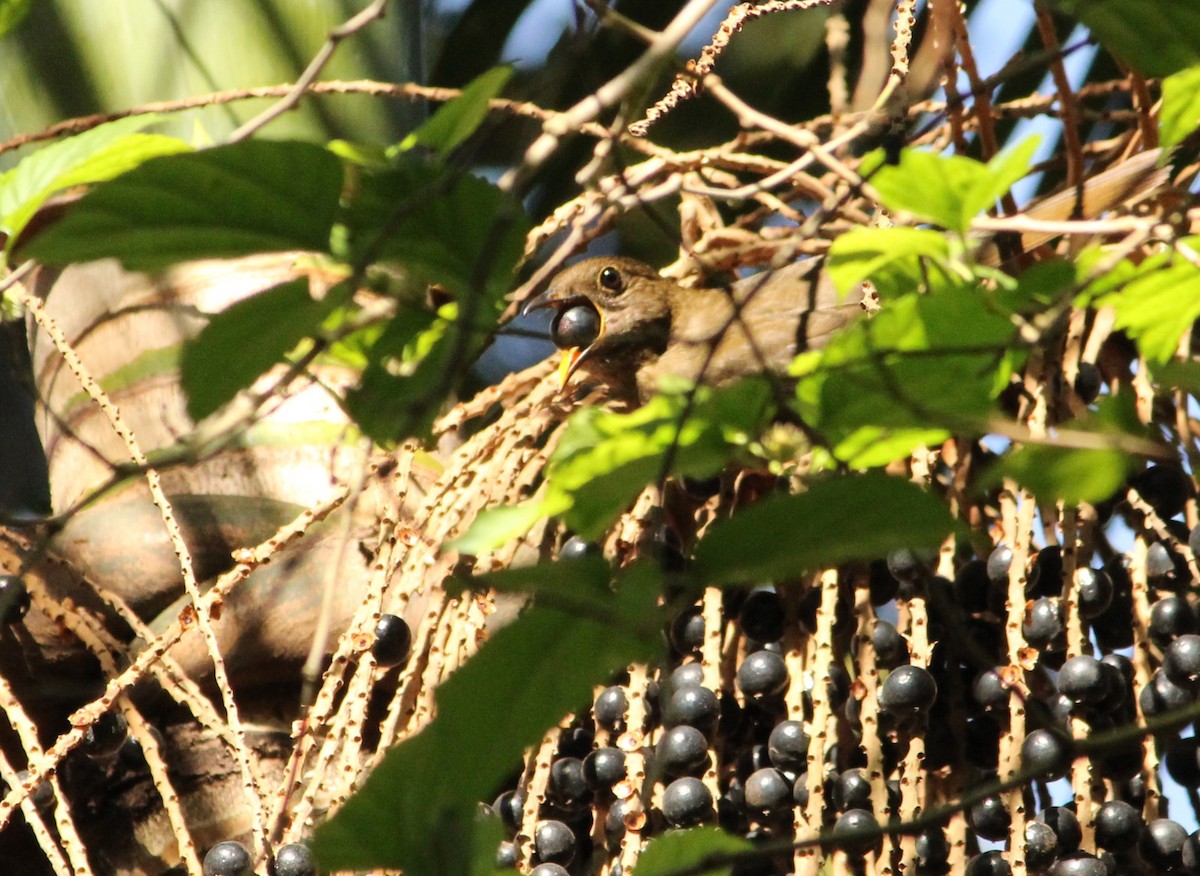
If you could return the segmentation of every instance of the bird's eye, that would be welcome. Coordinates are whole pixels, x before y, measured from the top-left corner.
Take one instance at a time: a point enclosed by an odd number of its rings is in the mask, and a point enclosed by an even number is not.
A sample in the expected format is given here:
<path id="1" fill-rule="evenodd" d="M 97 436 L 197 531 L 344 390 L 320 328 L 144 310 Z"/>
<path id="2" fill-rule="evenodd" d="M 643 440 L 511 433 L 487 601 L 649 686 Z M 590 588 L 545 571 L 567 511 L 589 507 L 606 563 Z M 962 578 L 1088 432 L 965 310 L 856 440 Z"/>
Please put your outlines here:
<path id="1" fill-rule="evenodd" d="M 598 281 L 600 286 L 613 292 L 618 292 L 622 291 L 624 285 L 622 276 L 620 272 L 616 267 L 608 266 L 602 269 L 598 276 Z"/>

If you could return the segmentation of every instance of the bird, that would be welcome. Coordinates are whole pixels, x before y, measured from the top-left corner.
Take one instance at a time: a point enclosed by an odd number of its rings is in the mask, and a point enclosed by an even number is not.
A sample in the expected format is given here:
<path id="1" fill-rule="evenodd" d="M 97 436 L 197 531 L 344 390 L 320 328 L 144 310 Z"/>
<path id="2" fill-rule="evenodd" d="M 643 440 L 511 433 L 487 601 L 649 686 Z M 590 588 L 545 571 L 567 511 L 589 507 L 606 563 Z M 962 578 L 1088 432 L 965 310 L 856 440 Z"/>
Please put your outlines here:
<path id="1" fill-rule="evenodd" d="M 687 289 L 634 258 L 616 256 L 585 259 L 558 272 L 544 292 L 524 304 L 523 313 L 552 308 L 551 337 L 565 353 L 561 376 L 564 386 L 579 372 L 606 386 L 613 397 L 644 404 L 667 375 L 718 387 L 758 372 L 783 374 L 797 353 L 818 348 L 865 309 L 861 290 L 842 297 L 823 270 L 824 259 L 812 258 L 716 287 Z"/>
<path id="2" fill-rule="evenodd" d="M 652 267 L 634 259 L 617 256 L 584 259 L 558 272 L 545 291 L 524 303 L 523 314 L 547 307 L 554 310 L 550 337 L 565 353 L 561 374 L 563 387 L 580 371 L 607 387 L 612 397 L 642 404 L 656 392 L 663 377 L 669 375 L 716 387 L 756 373 L 784 374 L 797 353 L 823 347 L 832 336 L 872 305 L 862 286 L 842 297 L 831 283 L 822 257 L 809 258 L 717 287 L 690 289 L 658 274 Z M 1074 216 L 1095 217 L 1118 205 L 1134 203 L 1160 191 L 1171 179 L 1163 149 L 1150 149 L 1089 178 L 1080 189 L 1066 188 L 1027 207 L 1026 218 L 1057 222 Z M 1059 231 L 1033 228 L 1008 242 L 1015 253 L 1027 253 L 1054 238 Z M 975 254 L 980 263 L 993 266 L 1008 265 L 994 241 L 985 241 Z"/>

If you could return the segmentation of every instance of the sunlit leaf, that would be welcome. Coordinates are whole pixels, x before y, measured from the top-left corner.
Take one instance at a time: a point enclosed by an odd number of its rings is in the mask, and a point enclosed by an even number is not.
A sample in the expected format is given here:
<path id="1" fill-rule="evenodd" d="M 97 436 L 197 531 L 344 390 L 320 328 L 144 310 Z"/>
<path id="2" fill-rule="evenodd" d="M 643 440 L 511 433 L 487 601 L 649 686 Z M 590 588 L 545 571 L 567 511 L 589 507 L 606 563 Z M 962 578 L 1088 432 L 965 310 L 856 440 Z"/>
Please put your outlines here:
<path id="1" fill-rule="evenodd" d="M 11 170 L 0 176 L 0 230 L 9 236 L 8 249 L 12 248 L 21 232 L 33 216 L 51 196 L 76 186 L 109 180 L 154 157 L 190 151 L 190 146 L 175 138 L 138 132 L 160 120 L 160 116 L 144 115 L 117 120 L 49 145 L 29 155 Z"/>
<path id="2" fill-rule="evenodd" d="M 1053 6 L 1077 18 L 1085 24 L 1105 47 L 1141 73 L 1151 76 L 1167 76 L 1200 62 L 1200 5 L 1192 0 L 1053 0 Z"/>
<path id="3" fill-rule="evenodd" d="M 249 297 L 214 315 L 198 336 L 184 345 L 181 360 L 181 379 L 188 398 L 188 414 L 195 420 L 202 419 L 220 408 L 278 362 L 304 338 L 315 333 L 325 318 L 344 296 L 331 294 L 318 301 L 310 295 L 308 278 L 300 278 Z"/>
<path id="4" fill-rule="evenodd" d="M 1039 501 L 1051 503 L 1061 501 L 1069 505 L 1081 502 L 1098 502 L 1109 498 L 1124 481 L 1129 472 L 1133 458 L 1118 449 L 1105 450 L 1077 449 L 1043 445 L 1027 445 L 1009 453 L 998 465 L 990 480 L 997 481 L 1003 477 L 1011 478 L 1034 494 Z"/>
<path id="5" fill-rule="evenodd" d="M 882 286 L 880 296 L 886 298 L 903 291 L 911 291 L 922 284 L 923 274 L 920 261 L 924 258 L 942 264 L 950 258 L 948 241 L 943 234 L 931 230 L 902 227 L 856 229 L 838 237 L 831 246 L 827 260 L 827 269 L 837 288 L 845 293 L 869 278 L 878 286 Z"/>
<path id="6" fill-rule="evenodd" d="M 980 213 L 994 208 L 998 199 L 1012 188 L 1014 184 L 1028 174 L 1031 161 L 1040 143 L 1040 137 L 1028 136 L 1018 144 L 994 156 L 986 165 L 986 173 L 981 176 L 964 195 L 962 221 L 964 230 L 971 220 Z"/>
<path id="7" fill-rule="evenodd" d="M 687 830 L 670 831 L 652 840 L 639 857 L 633 872 L 637 876 L 669 876 L 684 870 L 697 876 L 718 876 L 732 872 L 732 865 L 727 863 L 701 869 L 705 863 L 715 856 L 725 856 L 752 851 L 754 847 L 748 840 L 727 833 L 717 828 L 701 827 Z"/>
<path id="8" fill-rule="evenodd" d="M 503 66 L 494 68 L 482 74 L 465 86 L 459 96 L 441 107 L 415 131 L 403 140 L 399 147 L 401 151 L 410 149 L 418 145 L 425 146 L 444 156 L 463 142 L 476 131 L 486 118 L 489 110 L 489 101 L 497 96 L 514 73 L 511 67 Z"/>
<path id="9" fill-rule="evenodd" d="M 654 569 L 641 565 L 626 570 L 614 590 L 597 596 L 587 616 L 535 605 L 493 636 L 476 655 L 437 689 L 437 718 L 418 735 L 396 746 L 339 813 L 317 829 L 314 848 L 323 868 L 331 870 L 398 867 L 411 876 L 458 876 L 474 866 L 475 811 L 481 801 L 556 721 L 589 699 L 593 686 L 627 664 L 651 658 L 658 650 L 662 620 L 654 603 L 662 581 Z"/>
<path id="10" fill-rule="evenodd" d="M 935 547 L 951 530 L 953 522 L 943 502 L 908 481 L 876 474 L 844 476 L 813 484 L 804 494 L 771 496 L 713 526 L 696 547 L 693 567 L 709 583 L 726 584 L 785 579 L 850 560 L 878 557 L 897 547 Z"/>
<path id="11" fill-rule="evenodd" d="M 853 324 L 834 338 L 824 350 L 804 353 L 794 361 L 790 373 L 799 378 L 796 387 L 797 410 L 803 419 L 828 441 L 836 457 L 856 467 L 880 466 L 906 455 L 917 447 L 942 440 L 952 431 L 976 429 L 982 434 L 996 398 L 1021 356 L 1014 344 L 1015 329 L 1010 319 L 989 301 L 989 293 L 974 287 L 949 285 L 925 295 L 910 294 L 893 300 L 873 318 Z"/>
<path id="12" fill-rule="evenodd" d="M 340 161 L 325 149 L 303 142 L 251 140 L 198 152 L 154 158 L 89 192 L 62 220 L 37 237 L 28 247 L 29 255 L 47 263 L 61 263 L 115 257 L 132 270 L 153 270 L 190 259 L 235 257 L 257 253 L 296 250 L 327 251 L 344 178 Z"/>
<path id="13" fill-rule="evenodd" d="M 346 397 L 346 409 L 364 433 L 379 443 L 387 444 L 407 436 L 427 433 L 446 399 L 465 377 L 465 370 L 458 363 L 472 361 L 482 346 L 484 336 L 474 332 L 461 333 L 457 306 L 450 303 L 437 312 L 411 307 L 402 308 L 366 352 L 368 364 L 359 383 Z"/>
<path id="14" fill-rule="evenodd" d="M 33 0 L 0 0 L 0 38 L 18 25 L 25 18 L 32 6 Z"/>
<path id="15" fill-rule="evenodd" d="M 947 156 L 915 149 L 902 150 L 898 165 L 881 163 L 878 153 L 865 160 L 863 172 L 889 209 L 907 212 L 922 220 L 965 235 L 973 218 L 981 212 L 992 208 L 998 198 L 1027 173 L 1030 159 L 1037 146 L 1037 138 L 1030 137 L 1022 141 L 1018 146 L 995 157 L 986 165 L 969 157 L 954 155 Z"/>
<path id="16" fill-rule="evenodd" d="M 1140 351 L 1153 366 L 1163 364 L 1174 356 L 1181 339 L 1200 315 L 1200 269 L 1189 260 L 1169 252 L 1155 254 L 1136 265 L 1125 259 L 1099 282 L 1091 285 L 1081 297 L 1082 301 L 1099 306 L 1111 306 L 1116 313 L 1115 325 L 1126 332 L 1137 344 Z M 1079 266 L 1080 276 L 1087 276 L 1091 259 L 1080 259 Z M 1200 245 L 1200 238 L 1192 237 L 1181 241 L 1194 250 Z"/>
<path id="17" fill-rule="evenodd" d="M 540 500 L 532 500 L 520 504 L 488 509 L 478 515 L 467 532 L 450 543 L 450 547 L 468 555 L 477 555 L 496 548 L 524 535 L 547 513 Z"/>
<path id="18" fill-rule="evenodd" d="M 1200 127 L 1200 64 L 1181 71 L 1164 79 L 1162 86 L 1162 109 L 1160 115 L 1160 128 L 1162 145 L 1167 148 L 1175 146 Z"/>

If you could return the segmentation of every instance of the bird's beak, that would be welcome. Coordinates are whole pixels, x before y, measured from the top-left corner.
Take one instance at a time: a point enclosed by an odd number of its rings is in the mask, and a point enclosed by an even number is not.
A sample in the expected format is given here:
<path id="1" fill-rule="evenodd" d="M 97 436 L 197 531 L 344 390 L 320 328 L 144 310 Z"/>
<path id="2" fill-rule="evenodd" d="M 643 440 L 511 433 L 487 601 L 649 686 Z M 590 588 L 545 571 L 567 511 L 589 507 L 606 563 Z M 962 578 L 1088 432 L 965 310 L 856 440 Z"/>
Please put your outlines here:
<path id="1" fill-rule="evenodd" d="M 521 310 L 521 315 L 526 315 L 536 310 L 550 308 L 561 310 L 580 302 L 592 304 L 585 299 L 575 296 L 562 296 L 552 285 L 540 294 L 526 301 Z M 564 349 L 559 371 L 560 381 L 560 389 L 565 389 L 568 382 L 594 345 L 585 348 L 575 347 Z M 602 337 L 604 330 L 604 314 L 598 310 L 600 321 L 600 331 L 597 337 Z"/>
<path id="2" fill-rule="evenodd" d="M 540 294 L 529 299 L 524 303 L 521 309 L 521 316 L 527 315 L 537 310 L 555 306 L 561 302 L 556 299 L 553 288 L 548 288 Z"/>
<path id="3" fill-rule="evenodd" d="M 560 391 L 566 388 L 568 382 L 587 352 L 579 347 L 574 347 L 564 351 L 559 370 L 560 386 Z"/>

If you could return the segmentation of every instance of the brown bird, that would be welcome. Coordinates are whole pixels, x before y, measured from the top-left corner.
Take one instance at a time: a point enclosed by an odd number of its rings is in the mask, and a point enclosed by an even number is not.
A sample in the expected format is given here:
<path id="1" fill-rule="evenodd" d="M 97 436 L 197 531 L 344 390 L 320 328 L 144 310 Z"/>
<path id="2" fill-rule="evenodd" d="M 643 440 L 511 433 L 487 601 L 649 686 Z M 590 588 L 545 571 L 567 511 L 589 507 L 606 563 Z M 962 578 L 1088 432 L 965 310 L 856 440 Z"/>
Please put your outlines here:
<path id="1" fill-rule="evenodd" d="M 739 280 L 725 287 L 689 289 L 663 277 L 646 264 L 624 257 L 586 259 L 561 271 L 546 291 L 525 304 L 524 312 L 548 307 L 556 310 L 550 331 L 556 344 L 566 351 L 563 384 L 578 370 L 603 383 L 619 398 L 644 401 L 655 391 L 662 375 L 680 376 L 698 383 L 718 385 L 752 373 L 783 372 L 797 353 L 822 346 L 829 336 L 863 311 L 860 291 L 843 300 L 821 268 L 823 259 L 812 259 Z"/>
<path id="2" fill-rule="evenodd" d="M 628 401 L 645 401 L 657 388 L 660 376 L 675 375 L 715 386 L 752 373 L 783 372 L 798 352 L 820 347 L 864 308 L 861 289 L 842 300 L 823 270 L 824 259 L 815 258 L 743 279 L 722 288 L 686 289 L 633 258 L 609 257 L 584 260 L 559 272 L 545 292 L 525 303 L 524 312 L 546 307 L 556 309 L 550 332 L 556 344 L 565 351 L 563 385 L 577 370 L 608 386 L 613 395 Z M 1170 181 L 1170 168 L 1159 165 L 1163 154 L 1157 149 L 1141 153 L 1087 180 L 1081 190 L 1070 188 L 1044 198 L 1025 212 L 1028 219 L 1060 221 L 1076 215 L 1092 218 L 1122 203 L 1129 204 L 1159 191 Z M 1015 251 L 1027 252 L 1057 236 L 1059 230 L 1031 228 L 1010 241 Z M 984 264 L 1001 265 L 999 250 L 989 242 L 975 255 Z"/>

